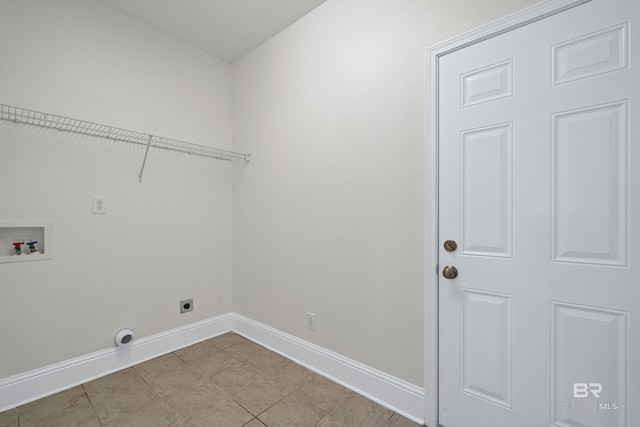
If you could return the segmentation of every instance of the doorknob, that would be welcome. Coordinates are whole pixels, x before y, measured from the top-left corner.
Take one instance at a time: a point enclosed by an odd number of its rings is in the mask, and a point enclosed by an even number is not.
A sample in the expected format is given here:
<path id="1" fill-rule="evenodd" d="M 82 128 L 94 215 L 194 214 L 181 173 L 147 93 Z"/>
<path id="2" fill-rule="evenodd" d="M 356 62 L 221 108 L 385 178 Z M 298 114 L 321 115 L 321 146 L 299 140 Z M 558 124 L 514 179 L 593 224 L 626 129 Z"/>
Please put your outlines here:
<path id="1" fill-rule="evenodd" d="M 442 271 L 442 275 L 447 279 L 454 279 L 458 276 L 458 272 L 455 266 L 445 266 Z"/>

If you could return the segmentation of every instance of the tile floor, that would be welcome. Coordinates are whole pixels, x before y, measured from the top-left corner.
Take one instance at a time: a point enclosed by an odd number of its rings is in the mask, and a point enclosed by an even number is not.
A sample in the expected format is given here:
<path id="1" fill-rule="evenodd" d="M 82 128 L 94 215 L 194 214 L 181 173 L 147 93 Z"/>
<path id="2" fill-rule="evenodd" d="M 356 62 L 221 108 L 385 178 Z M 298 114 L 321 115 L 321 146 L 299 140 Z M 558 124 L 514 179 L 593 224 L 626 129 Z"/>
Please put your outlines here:
<path id="1" fill-rule="evenodd" d="M 417 426 L 417 424 L 234 333 L 228 333 L 140 364 L 57 394 L 0 414 L 0 427 L 193 427 L 197 426 L 218 427 L 310 426 L 331 427 Z"/>

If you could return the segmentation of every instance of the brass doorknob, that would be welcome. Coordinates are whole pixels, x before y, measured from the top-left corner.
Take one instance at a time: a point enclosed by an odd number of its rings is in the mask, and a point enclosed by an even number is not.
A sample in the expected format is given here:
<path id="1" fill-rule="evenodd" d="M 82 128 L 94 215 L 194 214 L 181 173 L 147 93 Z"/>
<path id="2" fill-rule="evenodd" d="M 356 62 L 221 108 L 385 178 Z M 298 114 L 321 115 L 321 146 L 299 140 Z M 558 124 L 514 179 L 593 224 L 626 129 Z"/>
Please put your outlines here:
<path id="1" fill-rule="evenodd" d="M 458 276 L 458 272 L 455 266 L 445 266 L 442 271 L 443 278 L 444 277 L 448 279 L 454 279 Z"/>

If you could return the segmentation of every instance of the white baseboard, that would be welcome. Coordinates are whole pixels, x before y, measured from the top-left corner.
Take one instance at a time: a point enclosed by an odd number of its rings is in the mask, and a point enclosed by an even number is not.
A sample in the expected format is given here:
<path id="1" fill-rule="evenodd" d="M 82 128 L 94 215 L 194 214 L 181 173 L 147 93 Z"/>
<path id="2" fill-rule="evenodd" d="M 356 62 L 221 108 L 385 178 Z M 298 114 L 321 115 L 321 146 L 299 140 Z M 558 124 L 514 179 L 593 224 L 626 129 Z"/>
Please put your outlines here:
<path id="1" fill-rule="evenodd" d="M 90 354 L 0 380 L 0 412 L 4 411 L 120 370 L 156 357 L 230 331 L 235 332 L 288 358 L 420 424 L 424 423 L 425 407 L 425 390 L 421 388 L 301 339 L 235 313 L 223 315 L 136 340 L 128 347 L 115 347 Z"/>
<path id="2" fill-rule="evenodd" d="M 115 347 L 89 354 L 83 356 L 0 380 L 0 412 L 4 411 L 92 380 L 181 348 L 230 331 L 232 326 L 232 313 L 219 316 L 136 340 L 129 347 Z"/>
<path id="3" fill-rule="evenodd" d="M 235 332 L 284 356 L 370 399 L 420 424 L 424 424 L 425 408 L 425 389 L 419 387 L 375 369 L 306 341 L 238 314 L 234 314 L 232 328 Z"/>

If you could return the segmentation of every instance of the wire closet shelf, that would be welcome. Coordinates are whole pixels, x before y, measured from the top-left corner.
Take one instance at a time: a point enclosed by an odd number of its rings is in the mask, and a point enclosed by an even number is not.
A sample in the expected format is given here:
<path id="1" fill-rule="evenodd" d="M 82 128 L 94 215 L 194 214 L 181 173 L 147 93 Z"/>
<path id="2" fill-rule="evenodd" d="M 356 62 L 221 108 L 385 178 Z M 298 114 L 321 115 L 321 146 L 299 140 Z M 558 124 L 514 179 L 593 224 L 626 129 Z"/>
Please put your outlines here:
<path id="1" fill-rule="evenodd" d="M 27 109 L 4 104 L 0 104 L 0 119 L 24 124 L 93 136 L 147 146 L 139 177 L 141 182 L 144 168 L 149 148 L 163 149 L 226 161 L 240 160 L 249 161 L 250 154 L 241 153 L 187 142 L 114 127 L 87 121 Z"/>

